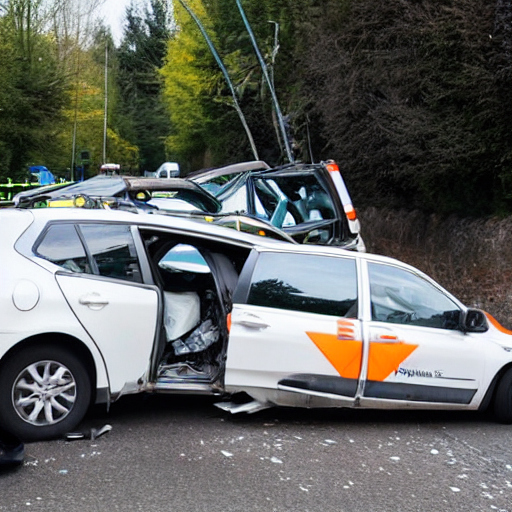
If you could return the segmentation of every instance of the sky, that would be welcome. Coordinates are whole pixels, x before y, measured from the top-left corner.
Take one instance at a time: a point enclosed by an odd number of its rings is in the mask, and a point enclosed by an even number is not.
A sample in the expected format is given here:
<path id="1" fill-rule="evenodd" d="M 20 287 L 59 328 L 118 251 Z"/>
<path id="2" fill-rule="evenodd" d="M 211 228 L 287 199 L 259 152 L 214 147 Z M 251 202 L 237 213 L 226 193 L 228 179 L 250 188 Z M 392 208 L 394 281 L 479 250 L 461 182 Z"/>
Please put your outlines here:
<path id="1" fill-rule="evenodd" d="M 105 25 L 110 26 L 115 42 L 119 43 L 122 37 L 123 29 L 123 24 L 126 8 L 130 3 L 131 0 L 105 0 L 104 4 L 101 7 L 99 12 L 101 16 L 105 18 Z"/>

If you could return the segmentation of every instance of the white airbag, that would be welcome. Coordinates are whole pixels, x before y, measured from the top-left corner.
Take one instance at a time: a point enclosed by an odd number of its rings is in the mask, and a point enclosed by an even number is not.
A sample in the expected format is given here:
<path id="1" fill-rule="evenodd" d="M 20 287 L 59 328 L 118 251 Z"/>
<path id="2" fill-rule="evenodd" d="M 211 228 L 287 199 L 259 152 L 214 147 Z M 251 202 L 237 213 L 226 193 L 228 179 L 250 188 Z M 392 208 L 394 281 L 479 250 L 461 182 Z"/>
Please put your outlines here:
<path id="1" fill-rule="evenodd" d="M 175 340 L 191 330 L 199 324 L 200 320 L 200 300 L 199 295 L 195 292 L 172 292 L 164 291 L 164 325 L 166 333 L 167 341 Z"/>

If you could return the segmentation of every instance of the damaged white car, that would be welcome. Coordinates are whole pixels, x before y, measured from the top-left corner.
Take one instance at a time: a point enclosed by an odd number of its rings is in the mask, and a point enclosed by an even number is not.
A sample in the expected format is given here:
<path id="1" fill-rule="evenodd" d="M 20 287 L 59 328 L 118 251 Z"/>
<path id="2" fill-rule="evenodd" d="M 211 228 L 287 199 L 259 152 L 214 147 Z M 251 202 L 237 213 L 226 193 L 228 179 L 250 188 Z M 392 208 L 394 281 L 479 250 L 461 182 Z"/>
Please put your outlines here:
<path id="1" fill-rule="evenodd" d="M 466 409 L 474 410 L 492 405 L 500 421 L 512 421 L 512 336 L 487 314 L 466 307 L 422 273 L 395 260 L 332 247 L 291 244 L 188 219 L 100 210 L 45 208 L 0 210 L 0 426 L 25 440 L 59 437 L 76 428 L 92 403 L 110 403 L 123 395 L 143 392 L 217 394 L 221 407 L 227 410 L 253 412 L 269 406 Z M 245 403 L 226 401 L 236 394 L 248 397 Z"/>

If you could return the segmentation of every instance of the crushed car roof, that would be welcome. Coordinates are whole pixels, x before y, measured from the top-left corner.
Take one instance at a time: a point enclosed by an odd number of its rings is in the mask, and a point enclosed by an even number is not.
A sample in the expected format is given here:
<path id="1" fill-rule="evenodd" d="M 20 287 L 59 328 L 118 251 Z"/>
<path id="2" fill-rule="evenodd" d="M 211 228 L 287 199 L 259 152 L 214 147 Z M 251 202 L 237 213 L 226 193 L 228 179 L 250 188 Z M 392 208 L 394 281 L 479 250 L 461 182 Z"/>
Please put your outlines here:
<path id="1" fill-rule="evenodd" d="M 136 193 L 141 191 L 154 192 L 163 192 L 176 193 L 168 198 L 172 199 L 181 199 L 193 205 L 202 211 L 209 213 L 218 213 L 222 207 L 221 203 L 212 195 L 195 183 L 190 181 L 177 178 L 163 178 L 141 177 L 109 175 L 99 175 L 81 182 L 77 182 L 67 186 L 49 190 L 37 190 L 17 195 L 17 207 L 30 207 L 34 202 L 39 200 L 84 195 L 91 197 L 117 197 L 123 194 L 128 194 L 131 200 L 137 200 Z"/>

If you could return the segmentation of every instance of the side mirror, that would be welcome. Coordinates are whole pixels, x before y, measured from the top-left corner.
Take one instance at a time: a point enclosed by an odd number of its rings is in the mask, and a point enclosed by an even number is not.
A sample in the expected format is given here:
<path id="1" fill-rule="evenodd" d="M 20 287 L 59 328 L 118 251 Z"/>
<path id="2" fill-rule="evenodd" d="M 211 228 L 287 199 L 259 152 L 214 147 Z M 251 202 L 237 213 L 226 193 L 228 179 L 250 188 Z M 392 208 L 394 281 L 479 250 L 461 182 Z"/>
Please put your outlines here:
<path id="1" fill-rule="evenodd" d="M 469 309 L 461 315 L 461 330 L 465 333 L 469 332 L 476 333 L 482 333 L 488 331 L 488 326 L 486 317 L 482 310 L 475 309 Z"/>

